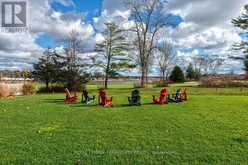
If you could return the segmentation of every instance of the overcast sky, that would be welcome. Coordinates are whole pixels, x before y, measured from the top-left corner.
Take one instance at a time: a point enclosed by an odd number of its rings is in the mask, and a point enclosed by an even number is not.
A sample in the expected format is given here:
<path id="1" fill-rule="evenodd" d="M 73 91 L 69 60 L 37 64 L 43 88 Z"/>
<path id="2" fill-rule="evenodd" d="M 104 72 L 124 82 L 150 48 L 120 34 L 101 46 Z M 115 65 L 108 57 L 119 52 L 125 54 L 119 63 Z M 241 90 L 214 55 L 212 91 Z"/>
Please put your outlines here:
<path id="1" fill-rule="evenodd" d="M 28 69 L 32 68 L 32 64 L 39 58 L 46 47 L 51 47 L 59 50 L 63 48 L 64 42 L 69 32 L 73 29 L 79 29 L 80 34 L 82 41 L 82 45 L 86 53 L 83 55 L 87 56 L 92 53 L 95 43 L 102 39 L 101 32 L 104 22 L 109 21 L 116 21 L 124 27 L 130 26 L 130 22 L 128 21 L 129 11 L 124 8 L 120 0 L 28 0 L 28 21 L 29 33 L 6 33 L 0 30 L 0 69 Z M 204 55 L 218 55 L 225 58 L 232 53 L 231 48 L 233 44 L 242 40 L 239 30 L 234 28 L 231 23 L 231 19 L 238 16 L 247 2 L 246 0 L 169 0 L 167 8 L 167 11 L 173 15 L 173 26 L 166 27 L 166 37 L 173 41 L 177 49 L 177 56 L 183 59 L 186 63 L 190 61 L 193 56 Z M 228 59 L 222 70 L 229 71 L 233 70 L 237 73 L 241 73 L 242 69 L 242 63 Z M 0 0 L 2 2 L 7 0 Z"/>

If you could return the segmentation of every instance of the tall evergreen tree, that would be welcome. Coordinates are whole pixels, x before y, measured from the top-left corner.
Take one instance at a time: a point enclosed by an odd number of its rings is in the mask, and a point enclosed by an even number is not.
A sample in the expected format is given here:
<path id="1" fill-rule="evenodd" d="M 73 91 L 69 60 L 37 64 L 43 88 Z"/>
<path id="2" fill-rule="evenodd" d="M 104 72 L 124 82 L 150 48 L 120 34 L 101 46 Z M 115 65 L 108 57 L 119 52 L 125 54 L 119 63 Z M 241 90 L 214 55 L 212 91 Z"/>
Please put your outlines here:
<path id="1" fill-rule="evenodd" d="M 47 91 L 48 90 L 50 83 L 57 81 L 55 80 L 57 72 L 57 66 L 54 61 L 54 53 L 48 48 L 43 54 L 43 56 L 39 59 L 38 63 L 34 64 L 33 66 L 34 70 L 33 73 L 33 77 L 37 80 L 45 83 L 46 87 Z"/>
<path id="2" fill-rule="evenodd" d="M 127 55 L 128 45 L 128 44 L 124 35 L 123 30 L 122 30 L 114 23 L 105 23 L 105 29 L 103 33 L 104 39 L 102 42 L 97 44 L 95 49 L 97 53 L 98 53 L 96 57 L 92 58 L 94 65 L 103 69 L 105 74 L 105 88 L 108 88 L 108 82 L 111 74 L 112 76 L 114 72 L 116 75 L 120 70 L 133 67 L 133 66 L 129 64 L 130 60 Z"/>
<path id="3" fill-rule="evenodd" d="M 174 82 L 185 82 L 185 79 L 184 74 L 182 70 L 179 66 L 175 66 L 170 76 L 170 80 L 172 80 Z"/>
<path id="4" fill-rule="evenodd" d="M 241 16 L 240 16 L 237 18 L 232 20 L 233 25 L 243 30 L 245 35 L 247 35 L 248 33 L 248 5 L 245 5 L 244 10 L 244 11 Z M 239 60 L 243 60 L 245 68 L 243 69 L 245 70 L 247 75 L 248 75 L 248 41 L 243 41 L 239 44 L 235 45 L 235 49 L 238 50 L 244 51 L 243 52 L 245 56 L 243 57 L 234 57 L 234 58 Z"/>
<path id="5" fill-rule="evenodd" d="M 80 86 L 85 83 L 89 81 L 89 74 L 88 74 L 82 70 L 88 65 L 82 62 L 84 61 L 78 56 L 79 52 L 81 52 L 80 45 L 81 42 L 79 33 L 75 30 L 73 30 L 69 33 L 68 40 L 68 47 L 64 49 L 64 53 L 62 54 L 56 54 L 57 58 L 56 62 L 58 63 L 56 64 L 61 66 L 60 74 L 57 78 L 59 82 L 63 83 L 69 90 L 75 91 L 79 90 Z"/>

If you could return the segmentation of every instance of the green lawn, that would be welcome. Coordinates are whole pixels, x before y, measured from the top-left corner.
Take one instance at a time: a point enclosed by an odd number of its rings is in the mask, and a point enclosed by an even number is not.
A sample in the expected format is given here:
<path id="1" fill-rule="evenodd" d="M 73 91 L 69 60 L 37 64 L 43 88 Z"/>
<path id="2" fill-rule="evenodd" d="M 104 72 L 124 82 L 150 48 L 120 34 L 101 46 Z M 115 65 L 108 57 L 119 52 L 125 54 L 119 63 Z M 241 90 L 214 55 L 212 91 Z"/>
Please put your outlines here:
<path id="1" fill-rule="evenodd" d="M 248 89 L 207 89 L 195 87 L 189 87 L 189 101 L 178 104 L 171 104 L 162 106 L 156 105 L 151 105 L 151 95 L 159 93 L 159 89 L 150 88 L 142 90 L 143 107 L 130 107 L 126 106 L 130 89 L 126 88 L 121 89 L 113 88 L 107 92 L 114 96 L 114 108 L 108 107 L 104 108 L 96 106 L 84 106 L 79 103 L 69 105 L 65 105 L 62 100 L 63 94 L 40 95 L 28 97 L 19 97 L 13 100 L 0 100 L 0 164 L 6 165 L 10 164 L 37 165 L 60 165 L 89 164 L 122 164 L 126 165 L 131 164 L 149 164 L 153 165 L 158 164 L 191 164 L 209 165 L 230 164 L 248 164 Z M 177 87 L 175 86 L 170 89 L 172 92 Z M 91 92 L 96 93 L 96 91 L 92 88 Z"/>

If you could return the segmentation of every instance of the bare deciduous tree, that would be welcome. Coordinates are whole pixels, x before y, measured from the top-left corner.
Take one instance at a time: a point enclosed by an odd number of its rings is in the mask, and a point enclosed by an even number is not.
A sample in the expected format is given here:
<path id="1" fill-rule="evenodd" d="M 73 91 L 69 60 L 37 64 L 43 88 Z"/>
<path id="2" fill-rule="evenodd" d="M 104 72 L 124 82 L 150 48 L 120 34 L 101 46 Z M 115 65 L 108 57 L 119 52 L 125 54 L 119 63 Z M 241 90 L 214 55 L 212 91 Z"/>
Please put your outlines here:
<path id="1" fill-rule="evenodd" d="M 193 59 L 193 62 L 195 66 L 195 69 L 199 71 L 201 73 L 203 72 L 205 74 L 217 74 L 217 73 L 219 69 L 223 64 L 225 60 L 216 55 L 211 55 L 206 56 L 198 56 Z"/>
<path id="2" fill-rule="evenodd" d="M 130 29 L 136 34 L 135 46 L 136 46 L 138 50 L 138 54 L 137 59 L 141 74 L 141 86 L 144 87 L 145 85 L 145 81 L 148 75 L 151 63 L 152 63 L 152 56 L 155 48 L 156 38 L 161 28 L 168 24 L 168 19 L 169 15 L 165 13 L 165 5 L 168 3 L 164 0 L 124 0 L 124 2 L 128 8 L 131 12 L 131 14 L 130 18 L 135 24 L 134 28 Z"/>
<path id="3" fill-rule="evenodd" d="M 209 61 L 209 72 L 212 74 L 217 74 L 220 68 L 223 64 L 225 61 L 224 59 L 217 56 L 216 57 L 212 57 L 212 59 L 210 56 Z"/>
<path id="4" fill-rule="evenodd" d="M 161 79 L 164 83 L 167 78 L 169 73 L 169 68 L 170 68 L 172 63 L 175 58 L 175 55 L 173 50 L 173 46 L 171 42 L 167 41 L 163 41 L 158 47 L 158 60 L 159 60 L 158 62 L 159 66 L 162 79 Z"/>

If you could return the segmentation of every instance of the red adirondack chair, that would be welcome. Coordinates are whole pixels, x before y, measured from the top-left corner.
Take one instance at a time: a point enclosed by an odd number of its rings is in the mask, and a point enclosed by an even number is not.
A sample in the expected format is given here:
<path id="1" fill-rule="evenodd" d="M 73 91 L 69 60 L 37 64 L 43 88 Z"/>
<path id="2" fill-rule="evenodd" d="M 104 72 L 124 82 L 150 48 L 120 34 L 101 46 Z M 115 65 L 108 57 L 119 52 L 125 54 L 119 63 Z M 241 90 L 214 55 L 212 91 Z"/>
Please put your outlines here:
<path id="1" fill-rule="evenodd" d="M 70 92 L 66 87 L 65 92 L 66 98 L 64 99 L 64 103 L 68 103 L 67 104 L 76 102 L 78 99 L 75 92 L 74 96 L 72 96 Z"/>
<path id="2" fill-rule="evenodd" d="M 99 92 L 99 105 L 106 106 L 112 106 L 113 104 L 113 97 L 108 98 L 104 89 L 100 89 Z"/>
<path id="3" fill-rule="evenodd" d="M 168 104 L 168 99 L 167 98 L 168 94 L 168 90 L 166 88 L 162 88 L 164 89 L 161 89 L 160 93 L 160 97 L 159 98 L 155 98 L 155 96 L 153 96 L 153 103 L 156 104 L 162 104 L 160 105 L 164 104 Z"/>

